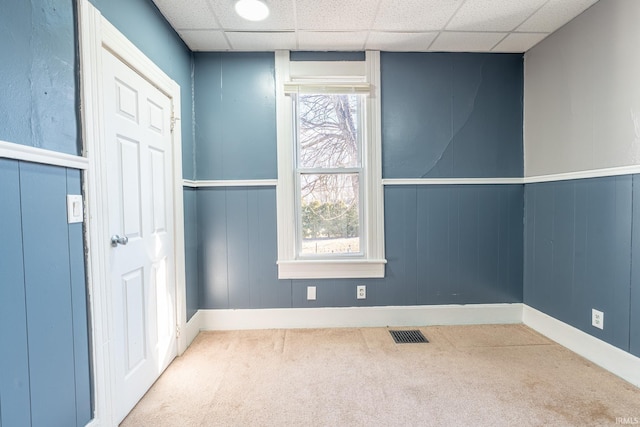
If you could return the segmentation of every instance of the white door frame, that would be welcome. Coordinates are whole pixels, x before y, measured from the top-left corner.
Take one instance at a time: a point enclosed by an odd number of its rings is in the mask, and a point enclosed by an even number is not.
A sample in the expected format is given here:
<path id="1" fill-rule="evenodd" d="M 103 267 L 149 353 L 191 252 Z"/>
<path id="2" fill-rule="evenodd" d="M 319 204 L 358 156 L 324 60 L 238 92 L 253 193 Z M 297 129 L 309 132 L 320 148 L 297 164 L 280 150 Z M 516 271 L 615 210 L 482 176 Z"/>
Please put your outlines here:
<path id="1" fill-rule="evenodd" d="M 84 192 L 87 203 L 87 228 L 85 235 L 88 250 L 87 259 L 88 290 L 91 325 L 91 350 L 94 409 L 92 426 L 102 425 L 109 426 L 114 425 L 112 402 L 114 383 L 113 324 L 110 303 L 111 293 L 109 275 L 109 244 L 106 157 L 106 148 L 104 142 L 102 71 L 102 49 L 107 49 L 150 82 L 172 100 L 172 123 L 179 123 L 172 134 L 173 156 L 174 244 L 177 323 L 176 327 L 178 356 L 183 353 L 187 345 L 185 330 L 186 322 L 185 266 L 184 251 L 184 226 L 180 113 L 180 87 L 101 15 L 97 9 L 86 0 L 80 0 L 78 4 L 81 82 L 81 114 L 84 146 L 83 153 L 90 163 L 84 175 Z"/>

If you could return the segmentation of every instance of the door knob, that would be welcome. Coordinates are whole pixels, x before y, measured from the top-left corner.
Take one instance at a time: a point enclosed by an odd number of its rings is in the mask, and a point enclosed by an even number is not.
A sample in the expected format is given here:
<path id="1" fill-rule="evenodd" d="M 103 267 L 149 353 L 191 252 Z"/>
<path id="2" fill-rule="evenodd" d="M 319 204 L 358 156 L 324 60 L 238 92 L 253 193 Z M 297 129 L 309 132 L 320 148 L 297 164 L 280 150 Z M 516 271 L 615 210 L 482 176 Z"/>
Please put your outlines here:
<path id="1" fill-rule="evenodd" d="M 112 247 L 116 247 L 120 244 L 121 245 L 125 245 L 127 244 L 129 239 L 125 236 L 121 237 L 118 235 L 113 235 L 111 238 L 111 245 Z"/>

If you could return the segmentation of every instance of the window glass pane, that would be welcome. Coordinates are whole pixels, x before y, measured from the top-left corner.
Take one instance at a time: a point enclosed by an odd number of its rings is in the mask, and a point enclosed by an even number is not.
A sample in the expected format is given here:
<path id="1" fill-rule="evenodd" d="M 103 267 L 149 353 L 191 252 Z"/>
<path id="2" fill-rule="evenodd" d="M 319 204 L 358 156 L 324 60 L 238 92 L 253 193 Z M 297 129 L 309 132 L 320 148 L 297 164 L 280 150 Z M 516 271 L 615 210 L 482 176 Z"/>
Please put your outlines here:
<path id="1" fill-rule="evenodd" d="M 359 254 L 361 245 L 360 234 L 359 179 L 358 174 L 302 174 L 300 178 L 301 196 L 301 242 L 300 255 Z"/>
<path id="2" fill-rule="evenodd" d="M 297 99 L 298 129 L 298 168 L 327 168 L 360 167 L 360 108 L 362 95 L 348 94 L 300 94 Z"/>

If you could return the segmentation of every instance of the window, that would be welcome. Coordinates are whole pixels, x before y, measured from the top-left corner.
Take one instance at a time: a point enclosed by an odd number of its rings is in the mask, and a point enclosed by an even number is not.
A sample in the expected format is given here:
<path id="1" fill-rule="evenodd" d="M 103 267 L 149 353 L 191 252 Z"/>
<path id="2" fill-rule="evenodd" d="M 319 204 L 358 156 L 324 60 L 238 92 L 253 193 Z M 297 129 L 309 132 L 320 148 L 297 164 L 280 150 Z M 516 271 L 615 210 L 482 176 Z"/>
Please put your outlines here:
<path id="1" fill-rule="evenodd" d="M 276 63 L 278 138 L 278 269 L 280 278 L 345 278 L 384 277 L 384 258 L 382 192 L 380 149 L 378 75 L 379 53 L 367 52 L 367 61 L 339 62 L 290 62 L 288 52 L 276 52 Z"/>
<path id="2" fill-rule="evenodd" d="M 298 222 L 297 235 L 297 254 L 299 258 L 336 257 L 348 255 L 359 256 L 363 254 L 361 228 L 362 218 L 360 181 L 363 173 L 361 154 L 363 95 L 347 94 L 294 94 L 294 119 L 297 127 L 294 136 L 296 147 L 296 209 Z"/>

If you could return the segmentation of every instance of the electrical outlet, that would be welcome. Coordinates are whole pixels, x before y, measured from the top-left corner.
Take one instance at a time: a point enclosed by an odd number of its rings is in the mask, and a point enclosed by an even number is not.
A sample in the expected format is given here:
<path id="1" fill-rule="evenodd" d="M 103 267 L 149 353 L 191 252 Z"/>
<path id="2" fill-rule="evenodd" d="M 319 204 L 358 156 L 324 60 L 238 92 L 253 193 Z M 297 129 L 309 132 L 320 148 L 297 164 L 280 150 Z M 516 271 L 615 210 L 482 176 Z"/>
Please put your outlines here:
<path id="1" fill-rule="evenodd" d="M 307 289 L 307 300 L 316 300 L 316 286 L 308 286 Z"/>
<path id="2" fill-rule="evenodd" d="M 592 309 L 592 325 L 597 328 L 602 329 L 604 328 L 604 313 L 601 311 L 594 309 Z"/>
<path id="3" fill-rule="evenodd" d="M 366 286 L 364 285 L 358 285 L 357 288 L 357 299 L 366 299 Z"/>

